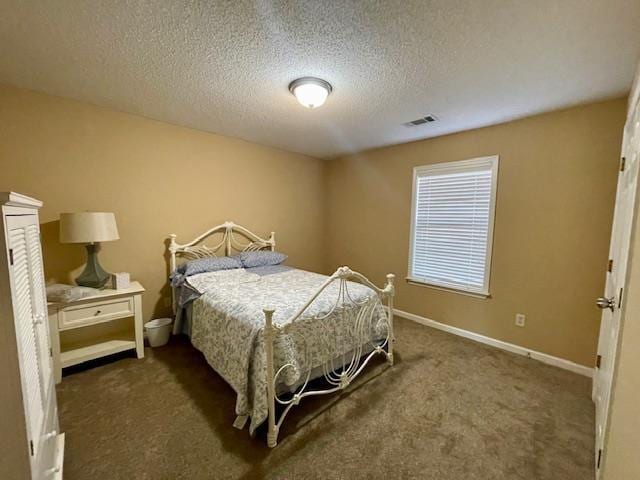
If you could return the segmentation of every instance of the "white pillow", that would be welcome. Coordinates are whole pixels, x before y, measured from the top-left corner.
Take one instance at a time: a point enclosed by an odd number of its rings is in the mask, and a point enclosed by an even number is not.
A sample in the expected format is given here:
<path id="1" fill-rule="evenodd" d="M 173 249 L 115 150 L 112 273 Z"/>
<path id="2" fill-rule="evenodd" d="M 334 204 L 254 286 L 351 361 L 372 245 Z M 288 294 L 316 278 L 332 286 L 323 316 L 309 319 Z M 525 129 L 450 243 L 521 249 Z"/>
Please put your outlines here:
<path id="1" fill-rule="evenodd" d="M 66 303 L 97 294 L 101 290 L 88 287 L 77 286 L 62 284 L 51 284 L 46 286 L 46 294 L 48 302 L 62 303 Z"/>

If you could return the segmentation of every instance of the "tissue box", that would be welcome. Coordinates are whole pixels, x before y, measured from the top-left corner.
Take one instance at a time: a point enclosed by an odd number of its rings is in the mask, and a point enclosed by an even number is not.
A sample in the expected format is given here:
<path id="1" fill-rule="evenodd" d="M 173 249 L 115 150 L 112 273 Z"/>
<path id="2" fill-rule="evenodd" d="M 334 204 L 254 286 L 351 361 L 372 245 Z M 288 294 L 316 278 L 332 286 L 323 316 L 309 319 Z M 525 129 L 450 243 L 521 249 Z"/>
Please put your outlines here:
<path id="1" fill-rule="evenodd" d="M 112 274 L 112 288 L 118 290 L 122 289 L 126 289 L 130 287 L 130 274 L 126 272 L 116 273 Z"/>

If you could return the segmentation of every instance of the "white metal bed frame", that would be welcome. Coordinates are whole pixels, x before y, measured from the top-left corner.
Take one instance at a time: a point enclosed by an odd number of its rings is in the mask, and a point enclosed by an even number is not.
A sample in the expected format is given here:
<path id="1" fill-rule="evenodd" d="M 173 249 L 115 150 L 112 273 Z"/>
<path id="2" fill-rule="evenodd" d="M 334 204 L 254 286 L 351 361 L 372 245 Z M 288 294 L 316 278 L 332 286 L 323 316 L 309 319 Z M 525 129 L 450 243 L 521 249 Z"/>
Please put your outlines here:
<path id="1" fill-rule="evenodd" d="M 390 366 L 394 363 L 393 344 L 395 340 L 393 332 L 393 303 L 395 274 L 387 274 L 385 288 L 379 288 L 361 274 L 344 266 L 337 269 L 305 304 L 282 326 L 273 321 L 274 308 L 264 308 L 265 324 L 263 333 L 265 345 L 268 410 L 268 423 L 267 442 L 269 447 L 276 447 L 279 430 L 288 412 L 305 397 L 330 394 L 347 388 L 364 369 L 374 355 L 383 354 Z M 308 389 L 312 370 L 308 372 L 306 379 L 289 399 L 283 400 L 276 392 L 277 379 L 282 372 L 294 365 L 286 364 L 275 371 L 274 358 L 274 343 L 278 334 L 286 332 L 294 322 L 302 318 L 309 307 L 334 282 L 338 283 L 338 296 L 330 311 L 313 317 L 320 322 L 335 312 L 345 315 L 345 306 L 355 312 L 355 320 L 349 331 L 354 335 L 356 348 L 335 365 L 335 358 L 321 366 L 322 375 L 329 386 L 325 389 Z M 268 239 L 263 239 L 244 227 L 228 221 L 209 230 L 186 244 L 177 244 L 175 234 L 169 235 L 170 272 L 176 269 L 177 256 L 192 259 L 216 256 L 221 249 L 226 256 L 241 252 L 267 249 L 273 251 L 275 246 L 275 235 L 272 231 Z M 353 300 L 349 292 L 349 282 L 357 282 L 370 288 L 377 294 L 360 302 Z M 379 322 L 381 312 L 387 333 L 381 343 L 373 342 L 370 337 L 374 322 Z M 175 289 L 172 289 L 173 309 L 176 319 L 175 334 L 180 318 L 182 309 L 178 308 Z M 222 234 L 221 240 L 211 247 L 200 244 L 214 234 Z M 278 417 L 276 410 L 276 402 L 284 407 Z M 245 242 L 239 241 L 236 234 L 244 238 Z M 386 300 L 387 308 L 380 308 Z"/>

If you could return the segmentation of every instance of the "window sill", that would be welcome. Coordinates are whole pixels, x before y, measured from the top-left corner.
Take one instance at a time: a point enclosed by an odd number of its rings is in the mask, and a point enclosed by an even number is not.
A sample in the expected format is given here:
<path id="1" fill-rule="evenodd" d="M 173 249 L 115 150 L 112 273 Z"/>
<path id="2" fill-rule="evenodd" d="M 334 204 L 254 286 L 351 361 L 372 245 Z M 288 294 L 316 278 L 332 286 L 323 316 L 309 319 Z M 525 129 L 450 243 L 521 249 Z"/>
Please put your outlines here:
<path id="1" fill-rule="evenodd" d="M 460 294 L 476 298 L 485 299 L 491 298 L 491 294 L 487 293 L 473 292 L 464 290 L 451 287 L 447 287 L 435 284 L 427 283 L 421 280 L 414 279 L 410 277 L 406 277 L 407 284 L 429 288 L 446 292 Z"/>

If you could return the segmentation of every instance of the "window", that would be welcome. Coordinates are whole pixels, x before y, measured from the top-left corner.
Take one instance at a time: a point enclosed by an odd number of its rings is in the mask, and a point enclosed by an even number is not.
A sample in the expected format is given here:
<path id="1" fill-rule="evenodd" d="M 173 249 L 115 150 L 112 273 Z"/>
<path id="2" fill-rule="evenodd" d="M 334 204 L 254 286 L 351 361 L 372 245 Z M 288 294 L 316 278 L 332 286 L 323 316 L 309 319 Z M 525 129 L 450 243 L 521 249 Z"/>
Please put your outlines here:
<path id="1" fill-rule="evenodd" d="M 488 296 L 498 165 L 498 155 L 470 160 L 422 166 L 414 168 L 412 207 L 412 223 L 409 265 L 409 281 Z"/>

